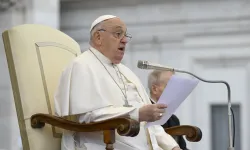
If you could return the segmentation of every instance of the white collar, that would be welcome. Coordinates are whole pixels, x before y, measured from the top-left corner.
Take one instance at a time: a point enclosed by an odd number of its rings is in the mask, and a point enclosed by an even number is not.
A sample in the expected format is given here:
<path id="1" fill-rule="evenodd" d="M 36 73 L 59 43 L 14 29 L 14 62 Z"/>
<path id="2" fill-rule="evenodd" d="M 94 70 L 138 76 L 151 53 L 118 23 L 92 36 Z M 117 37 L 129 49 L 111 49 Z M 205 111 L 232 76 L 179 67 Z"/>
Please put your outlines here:
<path id="1" fill-rule="evenodd" d="M 89 50 L 91 50 L 94 54 L 95 55 L 96 55 L 101 62 L 107 64 L 112 64 L 111 60 L 105 56 L 99 51 L 96 49 L 92 47 L 90 47 Z"/>
<path id="2" fill-rule="evenodd" d="M 157 103 L 154 99 L 150 98 L 150 99 L 155 105 Z"/>

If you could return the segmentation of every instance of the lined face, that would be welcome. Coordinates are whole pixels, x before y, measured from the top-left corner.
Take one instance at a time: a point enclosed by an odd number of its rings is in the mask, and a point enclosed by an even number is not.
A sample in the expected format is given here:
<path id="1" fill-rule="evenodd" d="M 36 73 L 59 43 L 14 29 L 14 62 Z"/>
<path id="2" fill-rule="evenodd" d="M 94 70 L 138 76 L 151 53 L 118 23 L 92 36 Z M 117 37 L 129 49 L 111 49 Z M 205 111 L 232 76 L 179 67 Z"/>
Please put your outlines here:
<path id="1" fill-rule="evenodd" d="M 99 48 L 102 54 L 109 58 L 110 59 L 112 63 L 116 64 L 120 63 L 123 58 L 125 51 L 126 45 L 128 41 L 128 38 L 126 33 L 127 29 L 125 23 L 121 20 L 118 18 L 113 18 L 103 22 L 103 24 L 102 29 L 99 29 L 98 32 L 100 37 L 99 42 Z"/>
<path id="2" fill-rule="evenodd" d="M 162 74 L 161 74 L 159 79 L 158 79 L 157 83 L 153 85 L 152 89 L 152 93 L 153 93 L 157 101 L 159 100 L 157 99 L 159 99 L 167 84 L 169 80 L 173 74 L 173 72 L 167 71 L 166 72 L 162 72 Z"/>

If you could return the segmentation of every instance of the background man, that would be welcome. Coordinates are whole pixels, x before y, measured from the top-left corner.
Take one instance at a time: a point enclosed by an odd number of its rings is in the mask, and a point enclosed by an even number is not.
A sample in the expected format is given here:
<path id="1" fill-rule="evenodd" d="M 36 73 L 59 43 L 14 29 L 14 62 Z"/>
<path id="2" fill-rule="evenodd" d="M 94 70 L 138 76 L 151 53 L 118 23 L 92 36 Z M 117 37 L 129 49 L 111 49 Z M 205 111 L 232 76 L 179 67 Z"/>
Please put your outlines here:
<path id="1" fill-rule="evenodd" d="M 122 116 L 128 116 L 133 119 L 140 121 L 141 128 L 137 137 L 123 137 L 116 134 L 116 141 L 114 145 L 115 149 L 124 150 L 146 150 L 150 149 L 161 150 L 180 150 L 179 146 L 173 138 L 165 132 L 161 126 L 153 126 L 145 129 L 145 122 L 159 120 L 164 112 L 166 106 L 162 104 L 151 104 L 150 100 L 145 90 L 137 76 L 127 67 L 120 63 L 124 55 L 125 51 L 126 45 L 131 37 L 127 33 L 127 29 L 125 23 L 118 17 L 110 15 L 105 15 L 97 18 L 92 24 L 90 30 L 90 48 L 78 57 L 66 68 L 62 74 L 55 98 L 56 113 L 60 116 L 77 115 L 80 122 L 86 123 L 99 121 Z M 75 146 L 85 148 L 89 150 L 98 150 L 105 149 L 101 132 L 91 133 L 72 133 L 66 130 L 62 139 L 62 150 L 74 150 Z"/>
<path id="2" fill-rule="evenodd" d="M 148 81 L 148 88 L 150 92 L 151 101 L 154 105 L 158 101 L 170 78 L 174 73 L 175 72 L 168 71 L 154 70 L 149 74 Z M 164 128 L 176 126 L 179 126 L 180 124 L 178 117 L 176 115 L 172 115 L 167 122 L 163 125 L 162 125 Z M 188 150 L 186 147 L 186 143 L 183 137 L 184 136 L 174 136 L 175 139 L 178 143 L 181 149 L 182 148 L 184 150 Z"/>

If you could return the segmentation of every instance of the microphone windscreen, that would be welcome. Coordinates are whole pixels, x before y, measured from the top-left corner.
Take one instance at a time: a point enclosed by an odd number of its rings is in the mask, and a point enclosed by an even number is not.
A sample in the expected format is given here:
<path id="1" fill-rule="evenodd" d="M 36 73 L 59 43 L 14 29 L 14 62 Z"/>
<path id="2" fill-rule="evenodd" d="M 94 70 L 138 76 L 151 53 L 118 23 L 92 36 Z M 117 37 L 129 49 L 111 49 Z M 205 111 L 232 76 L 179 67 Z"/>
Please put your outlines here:
<path id="1" fill-rule="evenodd" d="M 137 67 L 142 69 L 146 69 L 148 64 L 148 62 L 146 61 L 139 60 L 137 64 Z"/>

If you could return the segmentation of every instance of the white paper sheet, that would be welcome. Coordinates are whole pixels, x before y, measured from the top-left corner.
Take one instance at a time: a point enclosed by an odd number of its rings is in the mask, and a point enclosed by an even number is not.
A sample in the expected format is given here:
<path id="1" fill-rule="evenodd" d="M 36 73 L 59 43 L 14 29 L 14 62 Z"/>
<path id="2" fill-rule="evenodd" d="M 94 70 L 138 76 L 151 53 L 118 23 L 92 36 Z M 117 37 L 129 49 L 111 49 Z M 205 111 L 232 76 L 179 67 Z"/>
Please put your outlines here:
<path id="1" fill-rule="evenodd" d="M 163 92 L 160 98 L 157 103 L 160 103 L 165 104 L 168 106 L 165 111 L 161 119 L 154 122 L 149 122 L 146 124 L 146 128 L 147 127 L 154 125 L 162 125 L 166 123 L 167 121 L 172 115 L 180 105 L 189 95 L 192 92 L 199 82 L 199 80 L 198 79 L 186 78 L 176 75 L 173 75 L 168 82 L 166 87 Z"/>

